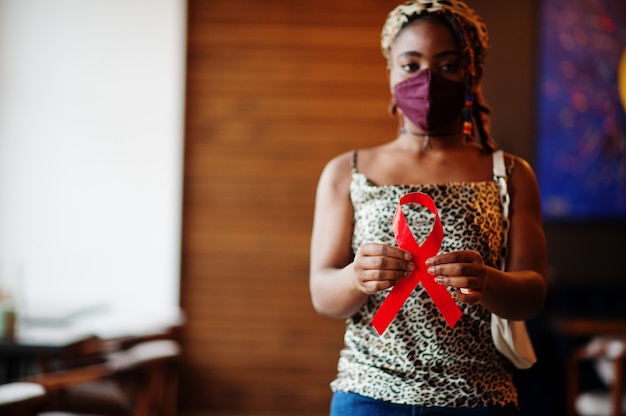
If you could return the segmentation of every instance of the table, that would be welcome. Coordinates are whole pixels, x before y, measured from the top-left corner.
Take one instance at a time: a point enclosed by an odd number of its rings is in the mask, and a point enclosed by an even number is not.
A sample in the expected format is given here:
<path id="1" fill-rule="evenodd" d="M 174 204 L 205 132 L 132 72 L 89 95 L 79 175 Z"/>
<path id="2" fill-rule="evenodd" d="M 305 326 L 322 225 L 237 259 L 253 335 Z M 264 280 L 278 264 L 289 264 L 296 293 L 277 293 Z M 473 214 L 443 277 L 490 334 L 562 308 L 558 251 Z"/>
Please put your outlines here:
<path id="1" fill-rule="evenodd" d="M 0 360 L 1 366 L 0 383 L 16 380 L 22 377 L 34 374 L 39 371 L 42 364 L 52 359 L 62 356 L 66 350 L 77 344 L 93 337 L 93 334 L 85 333 L 75 333 L 64 328 L 39 328 L 33 327 L 9 339 L 0 337 Z"/>
<path id="2" fill-rule="evenodd" d="M 184 322 L 184 315 L 180 309 L 166 310 L 157 313 L 153 311 L 146 313 L 122 311 L 99 307 L 89 309 L 89 313 L 73 314 L 64 318 L 59 314 L 42 314 L 39 318 L 27 317 L 18 320 L 14 338 L 0 338 L 0 384 L 47 370 L 51 362 L 60 358 L 80 344 L 93 340 L 110 340 L 112 344 L 125 342 L 137 338 L 154 337 L 171 333 L 172 329 L 180 327 Z M 42 317 L 55 317 L 52 319 L 42 319 Z"/>
<path id="3" fill-rule="evenodd" d="M 590 337 L 598 335 L 626 335 L 626 320 L 615 318 L 600 318 L 578 317 L 553 317 L 549 319 L 549 324 L 552 329 L 557 332 L 564 335 L 578 337 Z"/>

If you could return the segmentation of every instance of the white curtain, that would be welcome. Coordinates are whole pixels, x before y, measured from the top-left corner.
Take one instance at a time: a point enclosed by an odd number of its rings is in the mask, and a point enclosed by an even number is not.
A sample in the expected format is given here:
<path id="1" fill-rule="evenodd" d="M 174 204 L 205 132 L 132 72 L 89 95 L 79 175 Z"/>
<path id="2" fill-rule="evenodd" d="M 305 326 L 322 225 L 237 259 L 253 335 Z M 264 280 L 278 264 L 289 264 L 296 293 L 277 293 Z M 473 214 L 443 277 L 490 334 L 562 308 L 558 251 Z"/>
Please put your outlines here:
<path id="1" fill-rule="evenodd" d="M 10 282 L 24 311 L 74 309 L 97 306 L 137 313 L 156 313 L 178 305 L 181 208 L 186 1 L 182 0 L 0 0 L 0 282 Z"/>

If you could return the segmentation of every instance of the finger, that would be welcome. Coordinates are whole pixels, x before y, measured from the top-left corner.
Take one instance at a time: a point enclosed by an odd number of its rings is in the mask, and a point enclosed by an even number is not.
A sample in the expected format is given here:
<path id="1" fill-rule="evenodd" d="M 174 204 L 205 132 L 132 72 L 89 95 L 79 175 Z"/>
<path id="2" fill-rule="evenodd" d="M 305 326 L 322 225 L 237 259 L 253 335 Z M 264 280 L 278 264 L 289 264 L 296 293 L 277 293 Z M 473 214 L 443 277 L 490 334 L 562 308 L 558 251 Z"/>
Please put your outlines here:
<path id="1" fill-rule="evenodd" d="M 451 264 L 441 264 L 433 266 L 428 267 L 427 272 L 432 275 L 441 276 L 445 276 L 460 277 L 464 276 L 468 277 L 477 276 L 482 276 L 484 272 L 484 268 L 478 264 L 474 263 L 453 263 Z"/>
<path id="2" fill-rule="evenodd" d="M 403 270 L 385 270 L 375 269 L 373 270 L 363 270 L 360 274 L 359 279 L 363 282 L 387 282 L 391 281 L 393 282 L 406 277 L 411 273 Z"/>
<path id="3" fill-rule="evenodd" d="M 473 279 L 466 277 L 437 276 L 435 279 L 436 282 L 443 286 L 447 286 L 452 287 L 459 289 L 473 290 L 478 288 Z"/>
<path id="4" fill-rule="evenodd" d="M 461 291 L 464 295 L 468 294 L 465 292 L 474 292 L 481 293 L 484 288 L 484 280 L 480 279 L 464 277 L 437 276 L 434 281 L 443 286 L 452 287 Z"/>
<path id="5" fill-rule="evenodd" d="M 426 260 L 426 264 L 429 266 L 457 263 L 473 263 L 477 261 L 481 261 L 482 263 L 482 258 L 478 252 L 471 250 L 462 250 L 438 255 L 430 258 Z"/>
<path id="6" fill-rule="evenodd" d="M 388 289 L 394 286 L 396 282 L 395 280 L 376 280 L 372 281 L 368 281 L 361 284 L 362 290 L 365 293 L 369 295 Z"/>
<path id="7" fill-rule="evenodd" d="M 363 245 L 360 249 L 362 254 L 366 256 L 373 256 L 390 257 L 399 259 L 410 260 L 412 256 L 410 252 L 393 246 L 382 244 L 368 243 Z"/>
<path id="8" fill-rule="evenodd" d="M 394 270 L 404 272 L 409 272 L 415 269 L 415 264 L 412 262 L 407 260 L 390 257 L 375 256 L 370 256 L 368 257 L 363 257 L 360 262 L 360 266 L 364 269 L 369 270 Z"/>
<path id="9" fill-rule="evenodd" d="M 455 299 L 468 304 L 474 304 L 480 301 L 481 297 L 481 292 L 474 291 L 470 289 L 462 290 L 453 292 L 453 296 Z"/>

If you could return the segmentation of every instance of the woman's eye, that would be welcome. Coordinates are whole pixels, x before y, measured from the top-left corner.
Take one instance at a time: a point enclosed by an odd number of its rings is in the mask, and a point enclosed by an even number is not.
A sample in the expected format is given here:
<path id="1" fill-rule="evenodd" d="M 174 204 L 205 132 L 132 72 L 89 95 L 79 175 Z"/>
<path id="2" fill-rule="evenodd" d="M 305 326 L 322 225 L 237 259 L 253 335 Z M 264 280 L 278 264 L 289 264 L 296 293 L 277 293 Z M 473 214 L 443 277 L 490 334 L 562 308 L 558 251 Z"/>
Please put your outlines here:
<path id="1" fill-rule="evenodd" d="M 440 66 L 440 71 L 444 73 L 452 74 L 456 74 L 460 72 L 461 68 L 460 64 L 455 62 L 456 63 L 447 63 Z"/>
<path id="2" fill-rule="evenodd" d="M 417 72 L 419 69 L 419 65 L 415 63 L 409 63 L 401 66 L 405 71 L 410 73 L 415 72 Z"/>

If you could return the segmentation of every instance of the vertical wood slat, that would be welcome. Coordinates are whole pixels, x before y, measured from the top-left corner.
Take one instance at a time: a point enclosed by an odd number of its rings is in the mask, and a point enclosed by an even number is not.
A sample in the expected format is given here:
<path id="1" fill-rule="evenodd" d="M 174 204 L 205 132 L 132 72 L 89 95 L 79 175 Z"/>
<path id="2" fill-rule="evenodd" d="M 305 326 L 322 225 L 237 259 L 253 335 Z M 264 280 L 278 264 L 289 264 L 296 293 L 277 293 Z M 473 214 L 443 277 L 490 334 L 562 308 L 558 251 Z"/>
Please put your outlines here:
<path id="1" fill-rule="evenodd" d="M 380 29 L 386 13 L 397 2 L 374 0 L 321 0 L 302 2 L 283 0 L 189 0 L 189 20 L 181 302 L 189 321 L 184 333 L 185 358 L 181 389 L 181 407 L 203 407 L 224 411 L 325 413 L 331 395 L 328 385 L 334 375 L 343 332 L 343 323 L 318 316 L 312 309 L 308 289 L 309 243 L 316 183 L 325 162 L 340 152 L 381 143 L 395 135 L 395 121 L 386 114 L 389 97 L 384 65 L 378 42 Z"/>
<path id="2" fill-rule="evenodd" d="M 325 413 L 331 396 L 328 384 L 334 376 L 345 324 L 319 316 L 312 309 L 308 287 L 309 247 L 316 182 L 325 163 L 337 153 L 384 142 L 395 135 L 395 122 L 386 112 L 389 98 L 384 63 L 377 41 L 385 14 L 396 2 L 375 0 L 295 2 L 284 0 L 255 1 L 209 0 L 189 0 L 189 20 L 181 303 L 189 318 L 184 334 L 185 358 L 181 389 L 181 407 L 204 407 L 224 411 Z"/>

